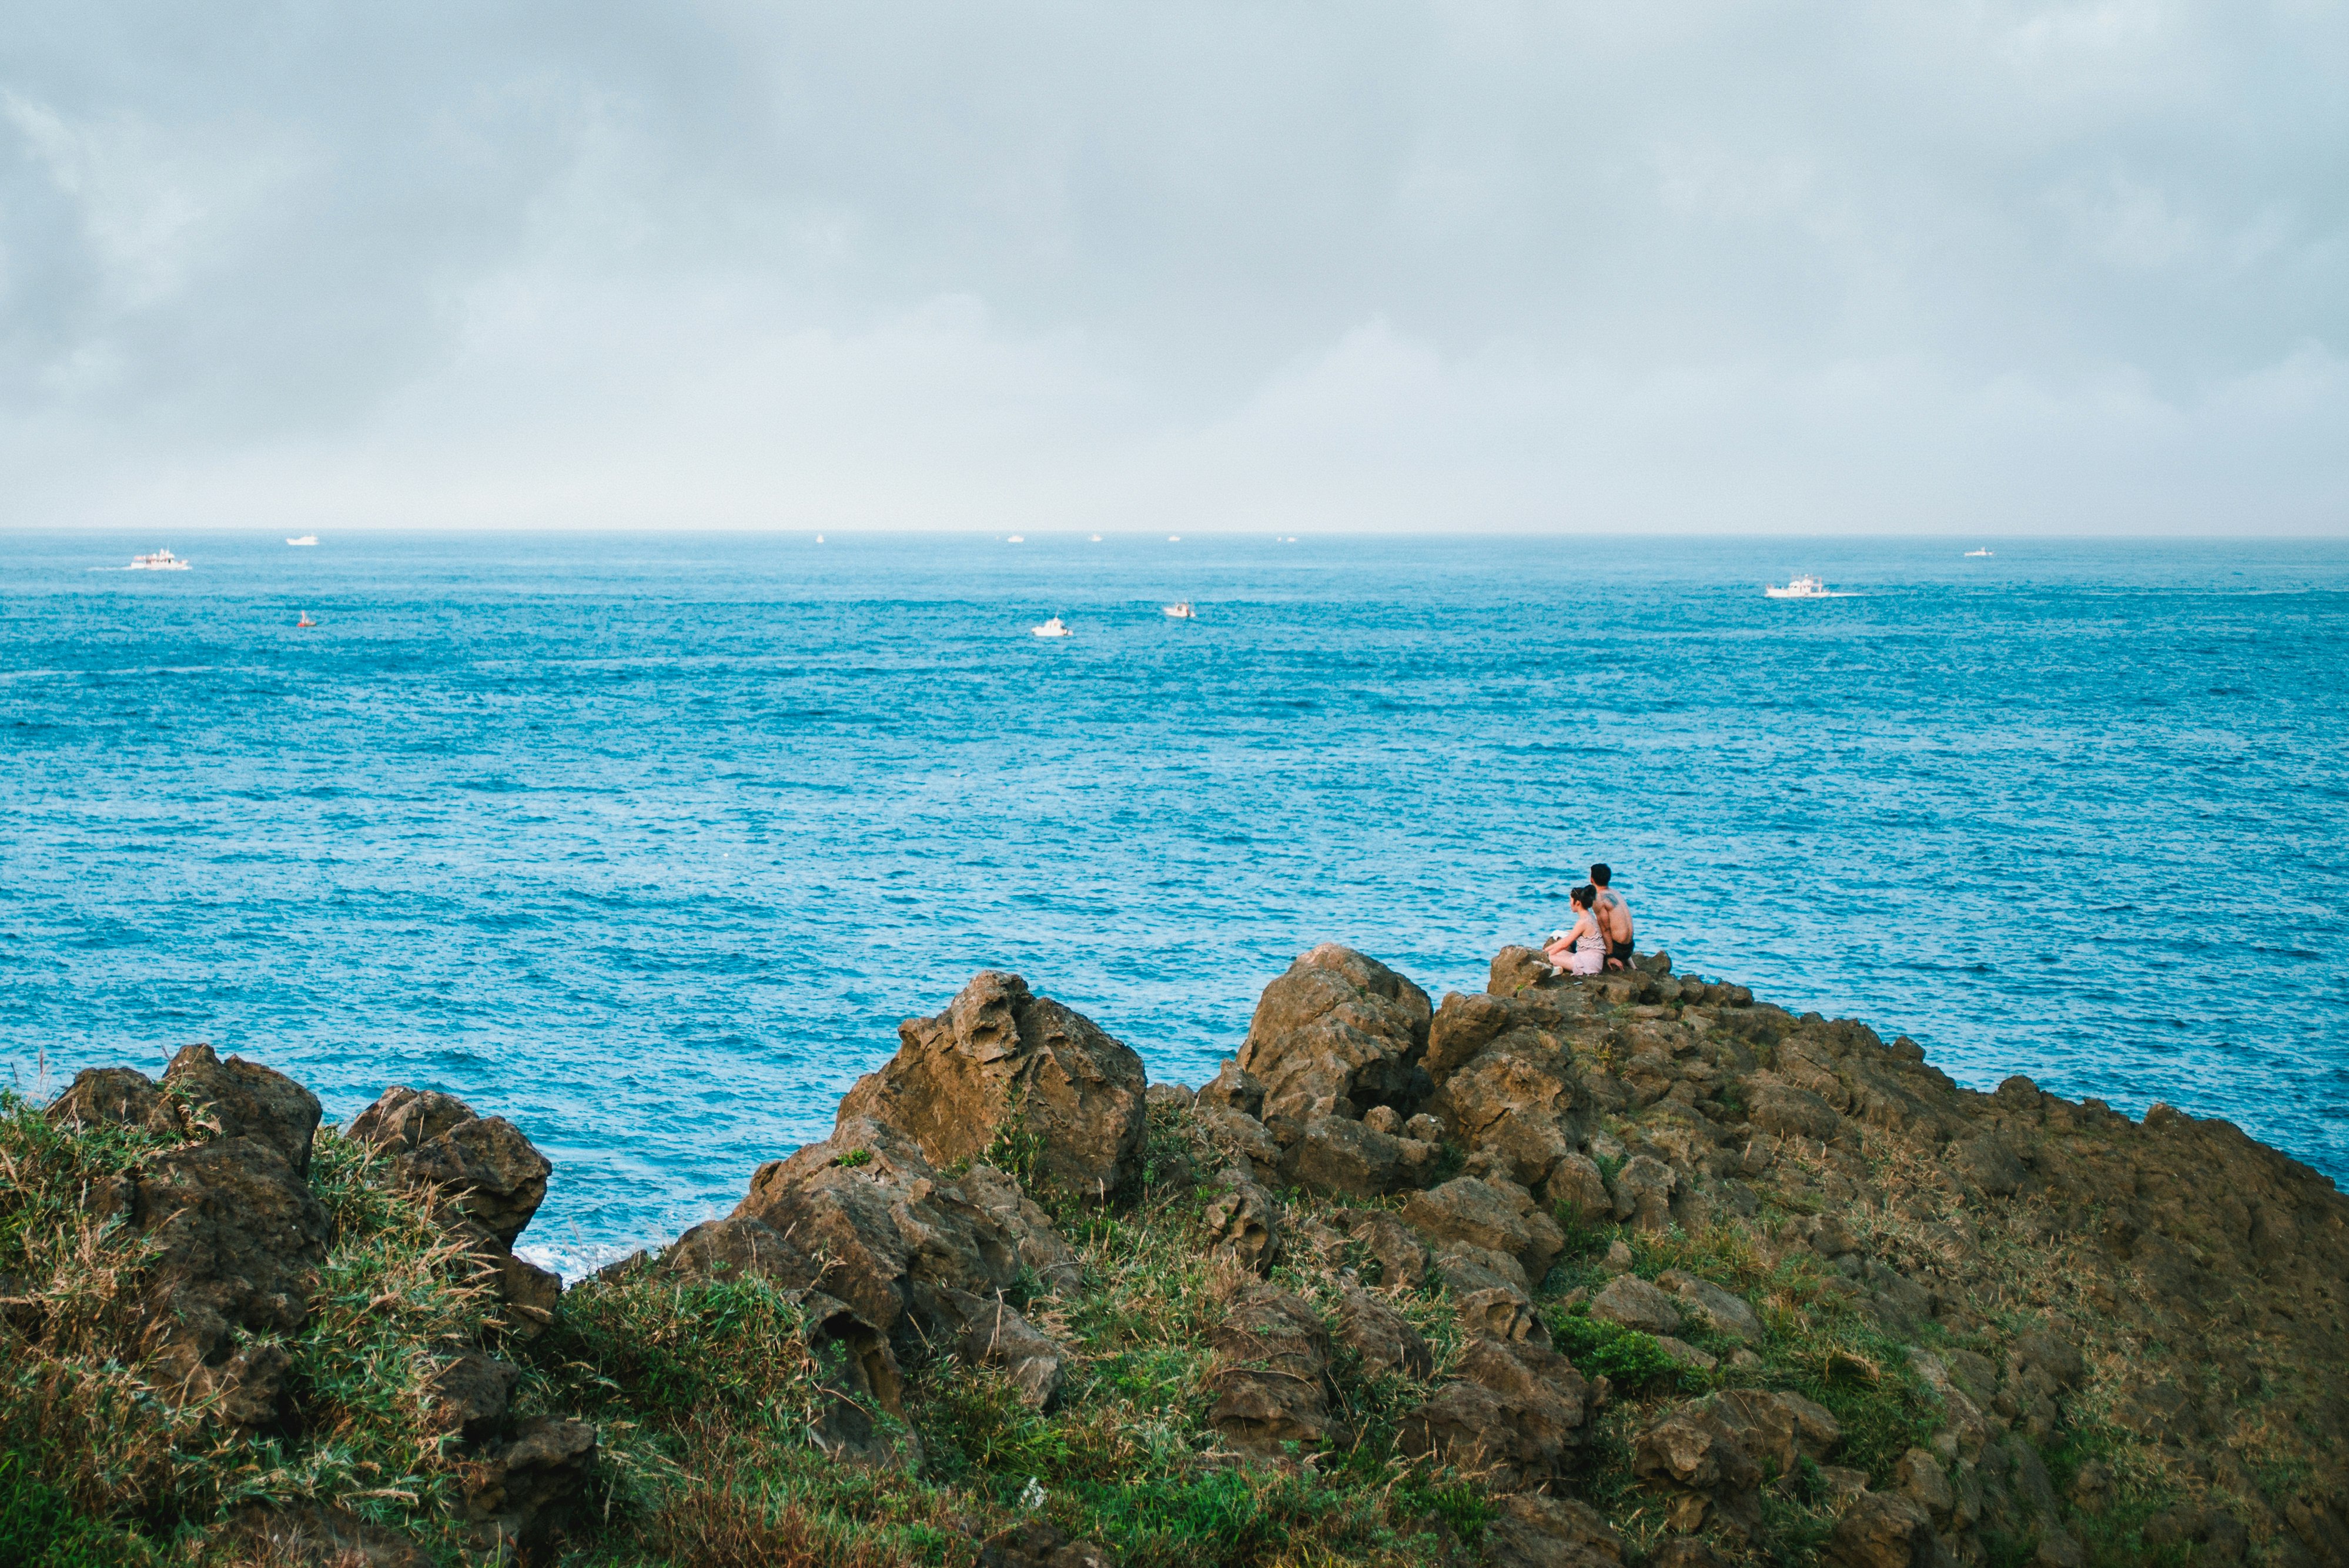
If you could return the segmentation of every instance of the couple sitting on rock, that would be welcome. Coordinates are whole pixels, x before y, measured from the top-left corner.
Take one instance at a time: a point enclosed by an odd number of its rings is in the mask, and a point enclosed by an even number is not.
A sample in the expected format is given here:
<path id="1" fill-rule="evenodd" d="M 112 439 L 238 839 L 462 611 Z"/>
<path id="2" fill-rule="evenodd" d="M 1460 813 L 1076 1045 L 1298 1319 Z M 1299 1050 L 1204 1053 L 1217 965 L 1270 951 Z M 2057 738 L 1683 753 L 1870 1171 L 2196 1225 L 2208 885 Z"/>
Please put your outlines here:
<path id="1" fill-rule="evenodd" d="M 1559 974 L 1588 975 L 1625 968 L 1632 959 L 1634 926 L 1628 902 L 1609 886 L 1611 872 L 1606 863 L 1595 863 L 1589 868 L 1590 882 L 1574 889 L 1569 895 L 1578 918 L 1570 929 L 1553 933 L 1544 954 Z"/>

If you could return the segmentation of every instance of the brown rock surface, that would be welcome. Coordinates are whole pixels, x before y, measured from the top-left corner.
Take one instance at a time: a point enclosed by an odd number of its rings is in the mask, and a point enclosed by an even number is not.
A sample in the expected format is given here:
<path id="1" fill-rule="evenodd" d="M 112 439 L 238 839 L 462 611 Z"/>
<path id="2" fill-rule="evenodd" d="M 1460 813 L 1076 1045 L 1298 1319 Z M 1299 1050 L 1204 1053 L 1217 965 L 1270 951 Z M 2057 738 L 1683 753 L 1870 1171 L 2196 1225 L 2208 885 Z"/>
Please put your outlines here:
<path id="1" fill-rule="evenodd" d="M 1350 1441 L 1350 1433 L 1333 1411 L 1328 1379 L 1330 1341 L 1320 1318 L 1305 1300 L 1271 1285 L 1259 1284 L 1244 1286 L 1226 1305 L 1224 1320 L 1209 1337 L 1216 1357 L 1211 1382 L 1216 1396 L 1208 1421 L 1233 1448 L 1257 1457 L 1277 1460 Z"/>
<path id="2" fill-rule="evenodd" d="M 1420 1061 L 1427 1044 L 1431 1009 L 1425 992 L 1384 965 L 1338 944 L 1324 944 L 1304 954 L 1266 988 L 1258 1003 L 1237 1066 L 1263 1084 L 1265 1099 L 1260 1116 L 1268 1125 L 1284 1119 L 1302 1128 L 1319 1116 L 1355 1119 L 1373 1105 L 1390 1105 L 1406 1117 L 1416 1111 L 1428 1086 Z"/>
<path id="3" fill-rule="evenodd" d="M 981 1159 L 1003 1134 L 1029 1142 L 1030 1175 L 1073 1195 L 1099 1200 L 1124 1190 L 1137 1178 L 1146 1116 L 1144 1072 L 1139 1056 L 1087 1019 L 1049 997 L 1034 996 L 1019 975 L 987 970 L 977 976 L 936 1017 L 909 1019 L 900 1026 L 901 1048 L 890 1062 L 853 1087 L 838 1109 L 839 1127 L 864 1119 L 895 1128 L 914 1140 L 933 1164 L 942 1167 Z"/>
<path id="4" fill-rule="evenodd" d="M 1534 1485 L 1564 1475 L 1577 1449 L 1587 1441 L 1590 1395 L 1584 1380 L 1563 1357 L 1531 1342 L 1508 1343 L 1482 1337 L 1472 1339 L 1457 1366 L 1457 1377 L 1402 1421 L 1401 1447 L 1405 1453 L 1435 1457 L 1504 1490 Z"/>

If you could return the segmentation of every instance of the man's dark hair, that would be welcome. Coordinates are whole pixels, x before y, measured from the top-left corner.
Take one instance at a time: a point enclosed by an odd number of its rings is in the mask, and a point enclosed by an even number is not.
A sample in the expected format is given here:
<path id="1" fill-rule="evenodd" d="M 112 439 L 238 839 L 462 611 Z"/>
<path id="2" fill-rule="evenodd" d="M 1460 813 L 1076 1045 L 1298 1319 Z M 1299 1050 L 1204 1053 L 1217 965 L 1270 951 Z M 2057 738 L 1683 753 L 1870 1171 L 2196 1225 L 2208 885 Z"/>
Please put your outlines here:
<path id="1" fill-rule="evenodd" d="M 1610 878 L 1609 867 L 1604 863 L 1594 863 L 1589 869 L 1591 882 L 1599 887 L 1604 887 L 1609 884 Z"/>
<path id="2" fill-rule="evenodd" d="M 1570 898 L 1573 903 L 1584 908 L 1589 908 L 1595 905 L 1596 889 L 1588 883 L 1571 890 Z"/>

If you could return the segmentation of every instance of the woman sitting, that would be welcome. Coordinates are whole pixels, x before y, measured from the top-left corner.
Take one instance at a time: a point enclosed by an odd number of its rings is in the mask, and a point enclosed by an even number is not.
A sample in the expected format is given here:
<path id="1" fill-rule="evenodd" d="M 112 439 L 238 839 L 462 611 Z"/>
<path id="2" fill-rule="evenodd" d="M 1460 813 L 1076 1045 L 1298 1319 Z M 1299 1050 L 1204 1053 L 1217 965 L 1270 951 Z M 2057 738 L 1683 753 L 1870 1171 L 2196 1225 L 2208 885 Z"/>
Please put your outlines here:
<path id="1" fill-rule="evenodd" d="M 1599 975 L 1603 971 L 1609 944 L 1595 915 L 1596 889 L 1588 884 L 1573 889 L 1569 897 L 1578 917 L 1572 929 L 1554 934 L 1544 954 L 1557 973 L 1582 975 Z"/>

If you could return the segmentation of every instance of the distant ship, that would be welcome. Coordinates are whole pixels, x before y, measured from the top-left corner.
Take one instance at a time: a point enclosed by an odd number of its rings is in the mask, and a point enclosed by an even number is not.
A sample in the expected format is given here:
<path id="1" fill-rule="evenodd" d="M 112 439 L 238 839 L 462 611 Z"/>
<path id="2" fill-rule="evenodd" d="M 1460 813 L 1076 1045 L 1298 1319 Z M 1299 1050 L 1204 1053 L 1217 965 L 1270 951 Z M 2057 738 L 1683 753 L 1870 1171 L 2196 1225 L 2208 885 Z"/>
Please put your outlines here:
<path id="1" fill-rule="evenodd" d="M 1992 551 L 1986 547 L 1977 549 L 1965 552 L 1966 558 L 1985 558 L 1990 557 L 1993 554 Z"/>
<path id="2" fill-rule="evenodd" d="M 314 629 L 318 624 L 304 610 L 297 621 L 295 629 Z"/>
<path id="3" fill-rule="evenodd" d="M 1164 607 L 1164 614 L 1170 618 L 1187 620 L 1195 619 L 1195 612 L 1191 601 L 1183 601 Z"/>
<path id="4" fill-rule="evenodd" d="M 301 536 L 285 538 L 286 545 L 296 547 L 316 547 L 318 542 L 315 533 Z"/>
<path id="5" fill-rule="evenodd" d="M 1017 544 L 1024 542 L 1024 535 L 1015 534 L 1008 537 L 1007 542 Z"/>
<path id="6" fill-rule="evenodd" d="M 127 570 L 183 571 L 190 569 L 190 563 L 175 555 L 166 548 L 151 553 L 135 556 Z"/>
<path id="7" fill-rule="evenodd" d="M 1765 586 L 1765 593 L 1768 597 L 1785 599 L 1805 599 L 1834 596 L 1827 590 L 1822 580 L 1813 575 L 1803 575 L 1793 578 L 1785 587 Z"/>
<path id="8" fill-rule="evenodd" d="M 1179 542 L 1182 537 L 1178 534 L 1170 534 L 1168 537 L 1168 542 Z"/>
<path id="9" fill-rule="evenodd" d="M 1072 635 L 1071 629 L 1064 624 L 1061 617 L 1054 615 L 1042 624 L 1031 628 L 1032 635 L 1040 638 L 1063 638 Z"/>

